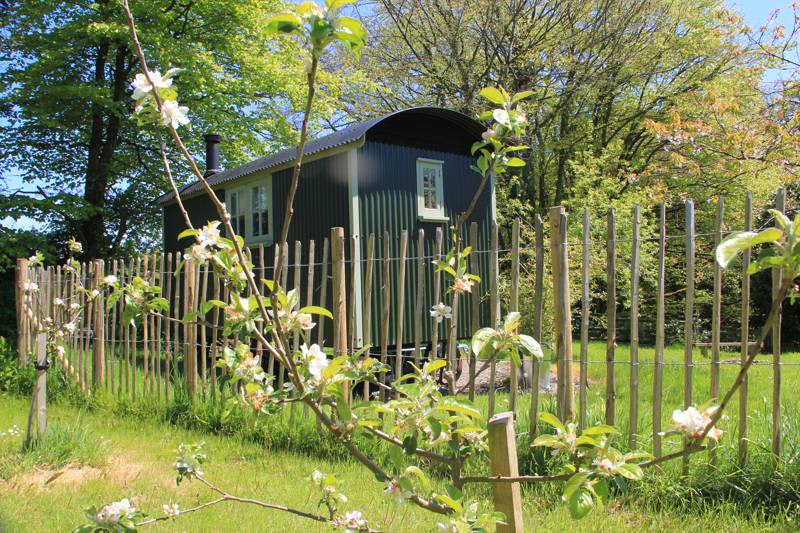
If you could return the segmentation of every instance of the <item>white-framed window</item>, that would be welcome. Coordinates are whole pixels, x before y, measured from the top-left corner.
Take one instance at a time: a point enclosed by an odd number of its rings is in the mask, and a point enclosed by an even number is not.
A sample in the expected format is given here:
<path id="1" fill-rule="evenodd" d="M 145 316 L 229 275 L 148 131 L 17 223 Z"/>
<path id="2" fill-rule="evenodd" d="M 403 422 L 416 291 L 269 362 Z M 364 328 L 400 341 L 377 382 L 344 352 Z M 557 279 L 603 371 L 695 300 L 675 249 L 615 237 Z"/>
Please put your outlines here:
<path id="1" fill-rule="evenodd" d="M 251 205 L 252 237 L 267 237 L 271 235 L 270 230 L 270 217 L 271 199 L 268 195 L 266 185 L 256 185 L 251 188 Z"/>
<path id="2" fill-rule="evenodd" d="M 244 212 L 242 198 L 242 191 L 232 191 L 228 197 L 228 204 L 227 208 L 231 218 L 231 224 L 235 234 L 246 238 L 246 219 Z"/>
<path id="3" fill-rule="evenodd" d="M 441 221 L 447 220 L 444 209 L 443 192 L 443 161 L 429 159 L 419 158 L 416 165 L 417 175 L 417 186 L 418 214 L 419 218 L 426 220 Z"/>
<path id="4" fill-rule="evenodd" d="M 248 183 L 226 191 L 226 202 L 228 211 L 231 217 L 231 224 L 236 234 L 244 238 L 247 243 L 267 243 L 273 240 L 273 209 L 271 177 L 262 178 L 257 181 Z"/>

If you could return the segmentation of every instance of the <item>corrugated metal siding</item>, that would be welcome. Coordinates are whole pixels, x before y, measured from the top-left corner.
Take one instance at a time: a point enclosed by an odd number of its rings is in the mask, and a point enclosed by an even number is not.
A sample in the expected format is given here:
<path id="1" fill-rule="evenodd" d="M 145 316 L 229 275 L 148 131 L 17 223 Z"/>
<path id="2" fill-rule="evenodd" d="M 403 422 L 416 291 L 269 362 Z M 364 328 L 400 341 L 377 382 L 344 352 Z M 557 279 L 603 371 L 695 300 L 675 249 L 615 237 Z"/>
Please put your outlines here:
<path id="1" fill-rule="evenodd" d="M 425 248 L 422 252 L 426 258 L 425 281 L 425 303 L 423 307 L 424 341 L 430 340 L 432 323 L 428 312 L 433 303 L 433 274 L 432 257 L 435 252 L 435 231 L 437 226 L 442 227 L 444 240 L 443 251 L 448 249 L 451 241 L 449 223 L 422 222 L 417 219 L 417 193 L 416 162 L 418 158 L 443 160 L 445 213 L 453 223 L 458 214 L 465 210 L 481 179 L 468 167 L 473 160 L 468 156 L 424 148 L 403 146 L 369 141 L 358 151 L 359 187 L 362 241 L 362 258 L 366 253 L 366 240 L 369 233 L 375 233 L 376 239 L 375 251 L 376 261 L 373 284 L 372 311 L 372 344 L 378 344 L 383 303 L 381 284 L 383 273 L 383 232 L 389 231 L 391 265 L 390 277 L 392 288 L 390 316 L 395 317 L 398 294 L 397 277 L 399 265 L 399 235 L 404 228 L 409 232 L 406 273 L 403 344 L 414 343 L 415 299 L 418 284 L 416 262 L 413 258 L 418 257 L 417 242 L 419 228 L 425 230 Z M 478 221 L 479 250 L 488 250 L 491 218 L 490 207 L 491 192 L 487 188 L 470 221 Z M 465 338 L 470 335 L 471 313 L 471 301 L 467 297 L 461 300 L 459 307 L 459 336 Z M 480 253 L 479 274 L 483 280 L 488 277 L 488 253 Z M 480 324 L 489 324 L 488 296 L 480 307 Z M 392 345 L 396 342 L 397 322 L 393 317 L 390 322 L 389 340 Z M 477 287 L 481 293 L 488 291 L 489 285 L 486 281 Z M 467 242 L 469 229 L 465 227 L 462 238 Z M 446 334 L 442 326 L 439 335 L 440 340 Z M 443 299 L 449 302 L 450 296 L 443 293 Z"/>

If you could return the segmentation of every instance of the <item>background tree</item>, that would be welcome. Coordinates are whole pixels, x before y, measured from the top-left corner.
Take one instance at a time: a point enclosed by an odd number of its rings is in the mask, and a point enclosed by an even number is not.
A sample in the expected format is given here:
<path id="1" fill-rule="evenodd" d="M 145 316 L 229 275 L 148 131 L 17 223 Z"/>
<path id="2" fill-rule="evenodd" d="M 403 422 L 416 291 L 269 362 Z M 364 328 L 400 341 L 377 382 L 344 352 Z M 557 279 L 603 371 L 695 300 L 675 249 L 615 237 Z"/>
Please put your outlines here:
<path id="1" fill-rule="evenodd" d="M 138 67 L 118 5 L 111 0 L 69 2 L 10 2 L 0 17 L 0 54 L 3 64 L 0 74 L 0 156 L 6 181 L 11 173 L 19 173 L 25 184 L 20 188 L 6 188 L 0 200 L 4 213 L 15 218 L 26 215 L 46 224 L 51 229 L 77 234 L 88 258 L 114 255 L 125 249 L 157 246 L 161 219 L 153 200 L 168 188 L 151 138 L 130 119 L 133 103 L 129 86 Z M 297 45 L 265 35 L 266 19 L 281 8 L 281 2 L 269 0 L 194 2 L 143 0 L 132 5 L 155 67 L 172 64 L 183 69 L 175 76 L 191 89 L 182 94 L 183 103 L 192 108 L 192 131 L 187 137 L 191 150 L 202 154 L 202 134 L 212 130 L 223 135 L 222 161 L 232 166 L 295 142 L 294 127 L 303 95 L 302 76 L 296 75 L 304 68 L 305 54 Z M 317 116 L 329 117 L 347 77 L 342 71 L 322 78 L 326 90 L 317 102 Z M 181 158 L 174 158 L 176 176 L 181 183 L 189 175 Z"/>

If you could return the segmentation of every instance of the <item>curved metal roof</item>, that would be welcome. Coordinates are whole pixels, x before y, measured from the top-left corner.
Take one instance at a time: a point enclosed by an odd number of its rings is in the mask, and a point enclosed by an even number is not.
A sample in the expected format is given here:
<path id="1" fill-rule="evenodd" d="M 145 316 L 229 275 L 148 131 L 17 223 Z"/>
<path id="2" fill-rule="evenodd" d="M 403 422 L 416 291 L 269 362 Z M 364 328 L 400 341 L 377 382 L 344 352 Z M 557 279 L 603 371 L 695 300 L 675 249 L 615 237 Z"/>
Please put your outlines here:
<path id="1" fill-rule="evenodd" d="M 304 149 L 304 156 L 320 153 L 358 140 L 364 137 L 369 130 L 387 119 L 402 114 L 420 114 L 437 117 L 445 120 L 462 129 L 474 134 L 475 138 L 479 137 L 483 129 L 480 123 L 462 113 L 438 107 L 416 107 L 390 113 L 370 120 L 352 125 L 323 137 L 307 142 Z M 292 161 L 295 156 L 296 148 L 292 147 L 257 159 L 240 166 L 214 174 L 208 178 L 209 184 L 213 187 L 254 173 L 283 165 Z M 189 196 L 201 191 L 202 187 L 199 180 L 184 186 L 180 191 L 181 197 Z M 164 205 L 171 202 L 174 198 L 174 193 L 170 191 L 159 197 L 155 202 L 159 205 Z"/>

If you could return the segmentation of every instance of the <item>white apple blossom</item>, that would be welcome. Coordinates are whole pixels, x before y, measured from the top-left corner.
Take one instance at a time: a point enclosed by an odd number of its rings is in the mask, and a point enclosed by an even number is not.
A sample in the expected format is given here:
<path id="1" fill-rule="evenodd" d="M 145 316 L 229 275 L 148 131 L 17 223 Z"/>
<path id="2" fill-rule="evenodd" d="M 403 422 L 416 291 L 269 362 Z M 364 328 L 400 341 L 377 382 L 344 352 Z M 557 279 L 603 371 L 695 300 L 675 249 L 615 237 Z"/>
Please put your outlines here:
<path id="1" fill-rule="evenodd" d="M 180 513 L 179 507 L 177 503 L 170 504 L 172 505 L 166 504 L 162 504 L 162 510 L 166 516 L 172 518 L 177 517 Z"/>
<path id="2" fill-rule="evenodd" d="M 37 286 L 39 285 L 34 282 L 26 282 L 24 285 L 24 290 L 27 292 L 34 292 L 38 291 L 39 287 Z"/>
<path id="3" fill-rule="evenodd" d="M 55 298 L 53 301 L 54 305 L 59 306 L 64 306 L 65 304 L 64 300 L 60 298 Z"/>
<path id="4" fill-rule="evenodd" d="M 322 371 L 328 366 L 329 362 L 326 355 L 318 344 L 312 344 L 311 347 L 307 347 L 304 343 L 301 348 L 303 358 L 307 363 L 310 374 L 317 380 L 322 380 Z"/>
<path id="5" fill-rule="evenodd" d="M 96 516 L 97 521 L 102 524 L 113 525 L 119 523 L 120 519 L 134 513 L 136 510 L 131 504 L 129 500 L 126 498 L 119 501 L 107 505 L 100 509 Z"/>
<path id="6" fill-rule="evenodd" d="M 181 125 L 187 124 L 190 122 L 186 114 L 188 111 L 188 107 L 179 105 L 177 101 L 173 100 L 166 100 L 162 102 L 161 113 L 161 120 L 163 125 L 171 125 L 173 128 L 177 128 Z"/>
<path id="7" fill-rule="evenodd" d="M 312 321 L 312 315 L 307 313 L 292 312 L 289 319 L 290 325 L 290 329 L 301 329 L 305 331 L 309 331 L 315 327 L 316 323 Z"/>
<path id="8" fill-rule="evenodd" d="M 433 306 L 430 311 L 431 316 L 437 323 L 441 323 L 445 319 L 452 319 L 452 311 L 451 307 L 444 304 L 440 302 Z"/>
<path id="9" fill-rule="evenodd" d="M 83 251 L 82 246 L 82 244 L 75 239 L 74 238 L 70 238 L 67 243 L 68 245 L 68 249 L 73 253 L 80 253 Z"/>
<path id="10" fill-rule="evenodd" d="M 109 275 L 104 277 L 104 282 L 107 286 L 111 286 L 115 284 L 118 280 L 117 276 L 113 275 Z"/>
<path id="11" fill-rule="evenodd" d="M 177 69 L 170 69 L 163 77 L 158 70 L 148 71 L 149 78 L 143 73 L 138 73 L 131 84 L 131 87 L 134 91 L 132 97 L 135 100 L 140 100 L 152 92 L 153 87 L 162 88 L 166 88 L 172 86 L 173 81 L 171 76 Z"/>
<path id="12" fill-rule="evenodd" d="M 393 496 L 397 505 L 400 506 L 404 504 L 407 499 L 413 495 L 411 492 L 403 490 L 399 483 L 391 479 L 386 481 L 386 488 L 384 489 L 384 493 Z"/>
<path id="13" fill-rule="evenodd" d="M 218 228 L 220 221 L 214 221 L 205 226 L 202 227 L 198 235 L 199 244 L 204 247 L 217 245 L 220 237 L 220 232 Z"/>
<path id="14" fill-rule="evenodd" d="M 64 327 L 68 332 L 73 333 L 75 332 L 76 328 L 76 327 L 75 323 L 71 322 L 69 322 L 65 324 Z"/>
<path id="15" fill-rule="evenodd" d="M 454 280 L 453 290 L 458 293 L 466 292 L 471 293 L 474 283 L 474 281 L 465 275 Z"/>
<path id="16" fill-rule="evenodd" d="M 366 528 L 367 528 L 367 521 L 363 518 L 363 514 L 359 511 L 350 511 L 344 515 L 341 522 L 345 529 L 346 533 L 356 533 Z"/>
<path id="17" fill-rule="evenodd" d="M 57 355 L 62 358 L 64 357 L 66 352 L 64 346 L 60 345 L 59 344 L 56 348 Z"/>
<path id="18" fill-rule="evenodd" d="M 72 302 L 74 303 L 70 304 L 70 309 L 72 310 L 76 310 L 80 308 L 80 306 L 78 303 Z"/>
<path id="19" fill-rule="evenodd" d="M 672 419 L 676 430 L 687 435 L 690 439 L 698 439 L 702 436 L 709 424 L 711 424 L 711 418 L 718 408 L 717 406 L 710 407 L 701 413 L 693 406 L 683 410 L 677 409 L 673 411 Z M 707 437 L 718 442 L 724 432 L 716 427 L 712 427 L 708 430 Z"/>
<path id="20" fill-rule="evenodd" d="M 493 112 L 493 117 L 496 122 L 505 126 L 510 126 L 510 119 L 508 111 L 504 109 L 495 109 Z"/>
<path id="21" fill-rule="evenodd" d="M 92 298 L 96 298 L 100 293 L 100 291 L 96 289 L 93 289 L 90 293 L 90 297 Z"/>

